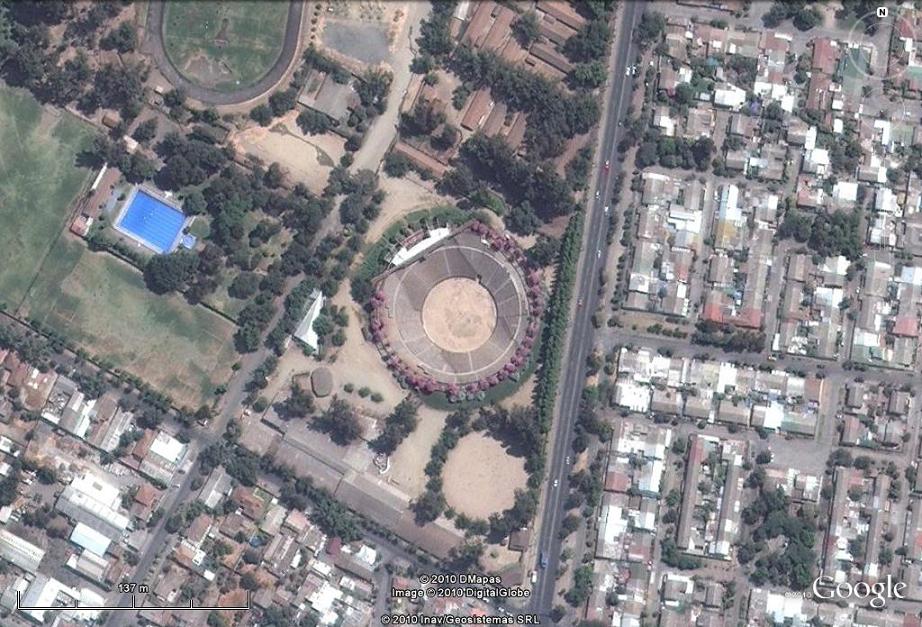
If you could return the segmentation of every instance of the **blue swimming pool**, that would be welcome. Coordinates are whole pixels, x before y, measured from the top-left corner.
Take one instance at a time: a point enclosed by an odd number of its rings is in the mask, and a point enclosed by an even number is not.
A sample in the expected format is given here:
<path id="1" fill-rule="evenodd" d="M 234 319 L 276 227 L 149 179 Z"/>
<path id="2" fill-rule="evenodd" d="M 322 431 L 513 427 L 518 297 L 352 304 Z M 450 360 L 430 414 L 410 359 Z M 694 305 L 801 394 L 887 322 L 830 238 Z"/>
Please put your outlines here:
<path id="1" fill-rule="evenodd" d="M 185 223 L 186 217 L 181 211 L 165 203 L 141 189 L 137 189 L 129 204 L 123 211 L 116 225 L 117 229 L 158 253 L 166 253 L 172 251 L 178 240 Z"/>

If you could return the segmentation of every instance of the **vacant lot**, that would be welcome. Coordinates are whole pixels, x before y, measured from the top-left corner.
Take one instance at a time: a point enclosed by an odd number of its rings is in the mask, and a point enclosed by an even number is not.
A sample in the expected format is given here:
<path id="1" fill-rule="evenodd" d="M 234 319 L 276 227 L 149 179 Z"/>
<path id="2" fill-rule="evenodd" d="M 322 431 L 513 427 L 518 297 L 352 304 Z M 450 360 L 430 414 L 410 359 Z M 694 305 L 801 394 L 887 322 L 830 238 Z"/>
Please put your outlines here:
<path id="1" fill-rule="evenodd" d="M 509 455 L 500 442 L 481 432 L 474 432 L 462 438 L 450 453 L 443 468 L 443 488 L 447 504 L 458 512 L 474 518 L 487 519 L 491 514 L 500 512 L 514 505 L 515 491 L 526 487 L 528 478 L 522 458 Z"/>
<path id="2" fill-rule="evenodd" d="M 287 2 L 238 1 L 233 2 L 197 1 L 193 2 L 171 2 L 167 4 L 163 28 L 164 46 L 175 68 L 190 80 L 206 87 L 223 91 L 231 91 L 254 84 L 269 71 L 281 53 L 289 7 Z"/>
<path id="3" fill-rule="evenodd" d="M 89 252 L 82 243 L 63 236 L 47 258 L 21 309 L 21 315 L 33 318 L 72 339 L 92 354 L 108 359 L 116 366 L 143 379 L 181 404 L 196 406 L 210 398 L 216 385 L 228 380 L 235 357 L 232 343 L 233 325 L 202 307 L 191 306 L 178 296 L 157 296 L 147 290 L 137 269 L 106 254 Z"/>
<path id="4" fill-rule="evenodd" d="M 301 182 L 316 194 L 321 194 L 328 181 L 330 173 L 345 152 L 345 139 L 332 133 L 312 136 L 304 134 L 298 127 L 295 121 L 299 112 L 293 111 L 278 120 L 271 129 L 256 126 L 235 134 L 231 140 L 233 145 L 249 155 L 257 157 L 268 163 L 277 162 L 288 172 L 293 182 Z"/>
<path id="5" fill-rule="evenodd" d="M 75 165 L 76 154 L 90 144 L 93 136 L 91 128 L 68 114 L 45 109 L 26 92 L 0 86 L 0 225 L 0 302 L 14 309 L 20 304 L 43 259 L 65 225 L 69 205 L 90 173 Z"/>
<path id="6" fill-rule="evenodd" d="M 438 440 L 447 418 L 447 413 L 422 405 L 418 410 L 419 423 L 416 429 L 400 445 L 390 459 L 390 469 L 387 475 L 390 481 L 396 485 L 411 498 L 416 498 L 423 492 L 428 478 L 424 471 L 430 460 L 432 447 Z"/>

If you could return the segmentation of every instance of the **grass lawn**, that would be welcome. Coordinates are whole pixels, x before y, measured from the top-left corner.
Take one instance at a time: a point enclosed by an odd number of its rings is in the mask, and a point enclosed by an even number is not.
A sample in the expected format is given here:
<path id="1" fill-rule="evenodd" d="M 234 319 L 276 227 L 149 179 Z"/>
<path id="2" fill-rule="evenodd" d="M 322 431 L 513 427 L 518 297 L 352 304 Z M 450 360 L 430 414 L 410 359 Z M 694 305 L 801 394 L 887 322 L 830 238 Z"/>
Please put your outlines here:
<path id="1" fill-rule="evenodd" d="M 167 2 L 164 18 L 164 45 L 172 63 L 190 80 L 203 86 L 224 91 L 231 91 L 253 84 L 269 71 L 281 53 L 289 7 L 287 2 L 242 1 L 221 2 L 220 1 Z"/>
<path id="2" fill-rule="evenodd" d="M 11 308 L 17 307 L 24 297 L 41 263 L 66 223 L 69 205 L 89 176 L 89 171 L 75 166 L 76 154 L 91 144 L 94 133 L 90 127 L 68 113 L 45 109 L 27 92 L 0 85 L 0 225 L 0 302 Z"/>
<path id="3" fill-rule="evenodd" d="M 108 359 L 117 367 L 138 376 L 182 405 L 195 407 L 211 398 L 214 388 L 228 379 L 235 359 L 232 336 L 236 327 L 202 307 L 191 306 L 178 296 L 157 296 L 147 290 L 139 271 L 108 254 L 90 252 L 83 243 L 62 236 L 49 255 L 20 312 L 21 316 L 35 319 L 72 339 L 92 354 Z"/>

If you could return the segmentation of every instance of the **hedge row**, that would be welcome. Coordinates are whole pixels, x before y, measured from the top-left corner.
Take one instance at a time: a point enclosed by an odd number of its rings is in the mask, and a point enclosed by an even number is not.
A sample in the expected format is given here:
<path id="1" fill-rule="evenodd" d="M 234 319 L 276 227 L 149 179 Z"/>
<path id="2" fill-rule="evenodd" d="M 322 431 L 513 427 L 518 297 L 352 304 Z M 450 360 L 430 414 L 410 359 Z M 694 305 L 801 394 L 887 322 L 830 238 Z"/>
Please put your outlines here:
<path id="1" fill-rule="evenodd" d="M 560 366 L 567 329 L 570 323 L 569 304 L 572 296 L 582 237 L 584 216 L 582 212 L 577 212 L 571 217 L 562 241 L 559 257 L 554 289 L 549 301 L 541 352 L 541 366 L 535 392 L 535 406 L 538 411 L 540 425 L 543 433 L 548 433 L 552 422 L 559 380 Z"/>

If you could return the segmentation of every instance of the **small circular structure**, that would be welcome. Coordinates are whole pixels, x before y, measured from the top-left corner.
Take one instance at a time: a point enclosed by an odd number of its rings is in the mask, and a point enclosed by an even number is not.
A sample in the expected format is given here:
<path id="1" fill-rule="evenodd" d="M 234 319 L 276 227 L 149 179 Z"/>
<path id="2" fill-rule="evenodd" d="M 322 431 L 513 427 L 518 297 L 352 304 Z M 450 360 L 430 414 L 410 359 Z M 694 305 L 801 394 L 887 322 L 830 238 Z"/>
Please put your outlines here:
<path id="1" fill-rule="evenodd" d="M 325 367 L 320 367 L 313 370 L 311 374 L 311 387 L 314 394 L 318 398 L 327 396 L 333 391 L 333 378 L 329 369 Z"/>
<path id="2" fill-rule="evenodd" d="M 542 295 L 538 273 L 524 270 L 524 254 L 512 239 L 476 221 L 457 229 L 377 279 L 375 294 L 371 302 L 371 333 L 389 366 L 401 382 L 424 393 L 444 392 L 455 401 L 474 397 L 508 378 L 516 378 L 526 364 L 537 334 Z M 418 243 L 426 233 L 415 233 L 407 240 Z"/>

